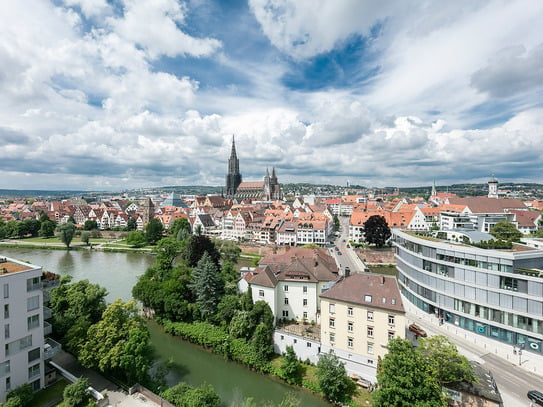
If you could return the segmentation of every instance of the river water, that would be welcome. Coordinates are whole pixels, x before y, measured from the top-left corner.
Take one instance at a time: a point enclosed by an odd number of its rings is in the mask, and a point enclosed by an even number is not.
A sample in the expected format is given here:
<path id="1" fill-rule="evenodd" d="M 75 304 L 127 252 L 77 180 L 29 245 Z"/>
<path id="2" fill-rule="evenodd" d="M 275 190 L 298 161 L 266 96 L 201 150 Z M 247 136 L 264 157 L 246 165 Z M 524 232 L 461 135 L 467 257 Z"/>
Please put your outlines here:
<path id="1" fill-rule="evenodd" d="M 301 406 L 322 407 L 330 406 L 329 404 L 307 392 L 289 386 L 263 375 L 251 371 L 240 365 L 225 360 L 221 357 L 206 351 L 197 346 L 164 333 L 159 325 L 151 322 L 149 328 L 156 358 L 166 363 L 170 368 L 166 381 L 171 386 L 183 381 L 193 385 L 208 383 L 214 387 L 227 407 L 251 396 L 258 404 L 270 401 L 277 405 L 288 392 L 294 392 L 301 401 Z M 131 290 L 137 279 L 150 266 L 154 263 L 155 257 L 147 254 L 135 253 L 111 253 L 96 251 L 91 252 L 82 250 L 74 251 L 14 248 L 0 247 L 0 255 L 28 262 L 40 266 L 44 269 L 62 275 L 71 275 L 74 281 L 85 279 L 102 286 L 108 290 L 107 301 L 112 302 L 117 298 L 127 301 L 131 299 Z"/>

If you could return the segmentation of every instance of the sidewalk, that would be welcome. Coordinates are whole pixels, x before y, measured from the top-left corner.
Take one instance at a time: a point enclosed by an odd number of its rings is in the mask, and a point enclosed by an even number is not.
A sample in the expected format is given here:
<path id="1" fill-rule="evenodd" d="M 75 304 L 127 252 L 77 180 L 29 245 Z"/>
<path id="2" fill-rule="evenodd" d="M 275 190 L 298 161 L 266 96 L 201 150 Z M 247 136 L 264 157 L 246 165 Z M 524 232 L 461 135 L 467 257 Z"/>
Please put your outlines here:
<path id="1" fill-rule="evenodd" d="M 430 334 L 443 335 L 448 337 L 460 346 L 464 343 L 479 350 L 479 354 L 476 355 L 466 350 L 460 353 L 468 353 L 466 356 L 470 359 L 475 360 L 480 362 L 480 356 L 491 353 L 522 368 L 526 371 L 537 375 L 543 378 L 543 354 L 539 354 L 529 351 L 523 351 L 522 355 L 514 354 L 513 346 L 469 331 L 446 322 L 440 326 L 438 319 L 435 315 L 426 313 L 418 308 L 402 296 L 408 324 L 415 323 L 419 324 Z"/>

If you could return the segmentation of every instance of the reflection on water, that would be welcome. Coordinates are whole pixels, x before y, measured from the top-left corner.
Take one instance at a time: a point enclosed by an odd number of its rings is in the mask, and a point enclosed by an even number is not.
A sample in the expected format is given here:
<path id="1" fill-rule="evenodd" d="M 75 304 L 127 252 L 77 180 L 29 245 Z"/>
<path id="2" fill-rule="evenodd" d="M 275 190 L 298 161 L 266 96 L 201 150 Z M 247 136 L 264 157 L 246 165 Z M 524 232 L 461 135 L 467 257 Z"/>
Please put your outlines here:
<path id="1" fill-rule="evenodd" d="M 57 269 L 62 270 L 67 273 L 70 274 L 71 272 L 74 268 L 74 259 L 71 251 L 63 251 L 61 252 L 62 254 L 60 258 L 59 256 Z"/>
<path id="2" fill-rule="evenodd" d="M 109 293 L 105 300 L 112 303 L 116 298 L 120 298 L 124 301 L 128 301 L 132 298 L 131 289 L 137 281 L 137 277 L 141 275 L 154 263 L 155 257 L 150 255 L 137 253 L 109 253 L 97 251 L 78 250 L 74 251 L 15 248 L 0 248 L 0 255 L 22 260 L 40 266 L 45 270 L 57 273 L 62 276 L 69 275 L 73 277 L 73 281 L 87 279 L 106 288 Z"/>

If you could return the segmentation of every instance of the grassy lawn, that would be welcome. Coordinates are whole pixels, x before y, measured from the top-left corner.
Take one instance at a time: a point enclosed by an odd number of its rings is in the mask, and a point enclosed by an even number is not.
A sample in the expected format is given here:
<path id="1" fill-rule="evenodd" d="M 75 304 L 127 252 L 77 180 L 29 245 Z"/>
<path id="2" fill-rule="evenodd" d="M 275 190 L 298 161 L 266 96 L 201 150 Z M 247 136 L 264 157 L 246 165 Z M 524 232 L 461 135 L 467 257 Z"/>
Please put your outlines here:
<path id="1" fill-rule="evenodd" d="M 368 265 L 368 267 L 372 273 L 388 275 L 391 275 L 396 277 L 398 276 L 398 272 L 395 266 L 385 265 L 382 266 Z"/>
<path id="2" fill-rule="evenodd" d="M 34 397 L 32 401 L 32 405 L 38 407 L 44 407 L 49 405 L 56 400 L 62 401 L 64 388 L 71 383 L 67 380 L 61 377 L 61 379 L 45 389 L 35 393 Z"/>

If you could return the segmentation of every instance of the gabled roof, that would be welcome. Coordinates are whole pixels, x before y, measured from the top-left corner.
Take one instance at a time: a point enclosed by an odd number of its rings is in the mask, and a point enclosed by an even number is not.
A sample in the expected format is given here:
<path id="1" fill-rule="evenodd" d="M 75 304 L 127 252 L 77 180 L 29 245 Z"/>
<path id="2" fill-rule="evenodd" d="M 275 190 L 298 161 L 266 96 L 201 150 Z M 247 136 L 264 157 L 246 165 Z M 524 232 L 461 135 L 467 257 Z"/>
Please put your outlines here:
<path id="1" fill-rule="evenodd" d="M 527 209 L 526 205 L 519 199 L 502 199 L 483 197 L 476 197 L 460 198 L 456 197 L 454 198 L 449 198 L 448 201 L 451 204 L 460 205 L 464 205 L 468 207 L 472 213 L 476 214 L 487 213 L 502 213 L 509 209 Z"/>
<path id="2" fill-rule="evenodd" d="M 510 213 L 515 213 L 517 222 L 519 227 L 532 227 L 537 226 L 537 221 L 541 216 L 540 212 L 535 211 L 515 210 L 509 210 Z"/>
<path id="3" fill-rule="evenodd" d="M 271 268 L 272 267 L 266 266 L 261 266 L 254 270 L 254 275 L 250 281 L 251 285 L 256 285 L 266 287 L 274 288 L 277 284 L 278 281 L 274 273 Z"/>
<path id="4" fill-rule="evenodd" d="M 405 311 L 396 279 L 395 277 L 367 273 L 361 274 L 357 273 L 343 279 L 334 285 L 327 291 L 319 296 L 322 298 L 338 301 L 342 301 L 358 305 L 384 309 L 404 313 Z"/>

